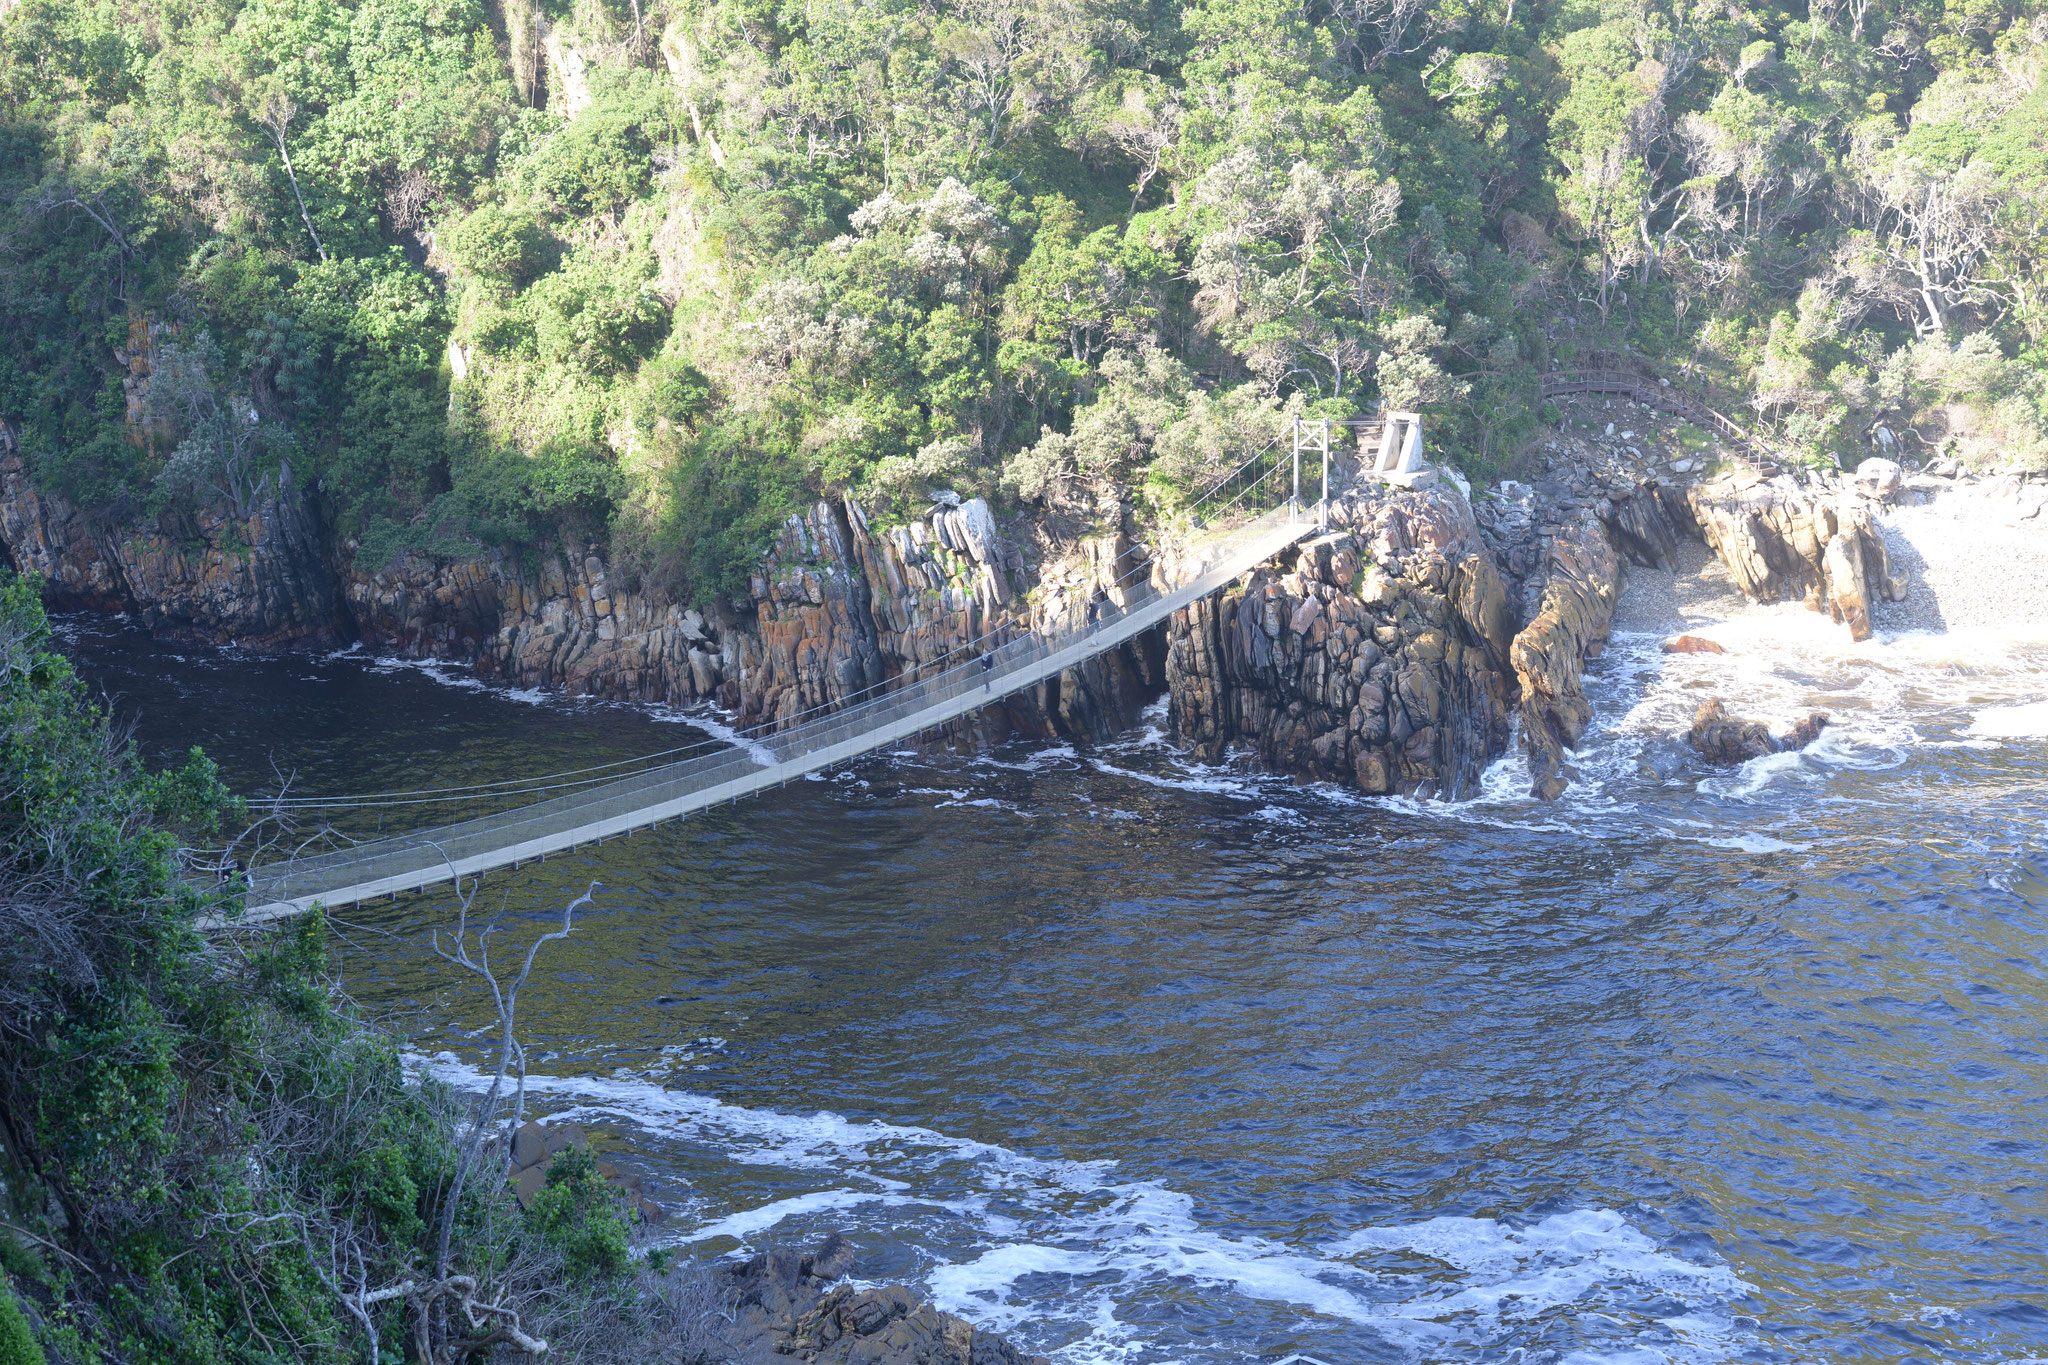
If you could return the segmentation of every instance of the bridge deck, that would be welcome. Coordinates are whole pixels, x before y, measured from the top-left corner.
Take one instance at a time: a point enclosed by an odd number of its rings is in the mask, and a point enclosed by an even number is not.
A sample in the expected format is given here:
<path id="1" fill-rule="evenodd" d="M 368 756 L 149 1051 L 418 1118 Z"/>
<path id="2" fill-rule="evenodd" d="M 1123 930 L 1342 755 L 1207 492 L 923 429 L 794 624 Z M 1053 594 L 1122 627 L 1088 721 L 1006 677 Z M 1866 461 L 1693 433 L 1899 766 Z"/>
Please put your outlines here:
<path id="1" fill-rule="evenodd" d="M 597 788 L 505 812 L 254 869 L 241 923 L 260 922 L 304 911 L 316 903 L 338 906 L 417 889 L 556 853 L 732 801 L 920 734 L 1083 663 L 1158 624 L 1316 530 L 1315 510 L 1280 508 L 1190 546 L 1193 575 L 1167 591 L 1146 585 L 1092 628 L 1057 637 L 1027 636 L 994 649 L 986 672 L 977 659 L 736 749 L 646 771 Z"/>

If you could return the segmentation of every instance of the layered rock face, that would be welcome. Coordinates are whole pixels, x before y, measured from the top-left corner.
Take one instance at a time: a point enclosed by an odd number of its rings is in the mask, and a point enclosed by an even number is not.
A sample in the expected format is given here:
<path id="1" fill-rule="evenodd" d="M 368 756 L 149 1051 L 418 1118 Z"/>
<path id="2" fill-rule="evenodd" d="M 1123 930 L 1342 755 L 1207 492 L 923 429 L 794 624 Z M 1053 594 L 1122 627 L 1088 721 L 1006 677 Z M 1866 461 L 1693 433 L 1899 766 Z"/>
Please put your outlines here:
<path id="1" fill-rule="evenodd" d="M 1744 595 L 1758 602 L 1799 601 L 1844 623 L 1858 641 L 1870 638 L 1873 592 L 1895 602 L 1904 598 L 1907 577 L 1892 571 L 1884 537 L 1873 521 L 1868 501 L 1852 488 L 1802 485 L 1786 475 L 1768 480 L 1749 473 L 1694 487 L 1688 499 L 1700 530 Z"/>
<path id="2" fill-rule="evenodd" d="M 531 568 L 497 554 L 451 564 L 411 557 L 374 572 L 352 568 L 343 575 L 348 606 L 368 643 L 415 655 L 460 659 L 510 683 L 618 699 L 682 704 L 715 700 L 751 727 L 785 728 L 821 710 L 965 661 L 1016 633 L 1075 620 L 1091 595 L 1118 596 L 1117 565 L 1132 563 L 1132 546 L 1121 534 L 1083 538 L 1064 557 L 1038 567 L 1038 589 L 1027 602 L 1013 592 L 1024 566 L 981 499 L 939 508 L 907 525 L 877 531 L 856 501 L 822 502 L 789 522 L 752 580 L 748 601 L 706 614 L 613 585 L 595 549 L 580 556 L 548 555 Z M 1124 726 L 1164 683 L 1163 647 L 1147 638 L 966 719 L 956 727 L 962 737 L 986 742 L 1014 733 L 1105 738 Z"/>
<path id="3" fill-rule="evenodd" d="M 33 489 L 11 448 L 0 461 L 0 533 L 22 567 L 45 575 L 60 605 L 132 611 L 158 631 L 256 646 L 323 644 L 355 634 L 373 649 L 463 662 L 514 685 L 655 703 L 717 702 L 751 729 L 777 730 L 973 657 L 1012 636 L 1078 626 L 1090 601 L 1122 602 L 1154 560 L 1123 531 L 1043 541 L 1030 564 L 980 500 L 950 500 L 903 526 L 876 528 L 852 499 L 820 503 L 786 523 L 741 600 L 701 613 L 615 583 L 595 548 L 525 561 L 495 550 L 456 562 L 411 555 L 372 569 L 345 544 L 329 566 L 311 513 L 286 477 L 247 521 L 201 520 L 196 540 L 132 528 L 113 532 Z M 1519 708 L 1541 791 L 1555 794 L 1562 750 L 1576 741 L 1588 716 L 1577 673 L 1604 637 L 1619 568 L 1594 510 L 1539 497 L 1537 515 L 1481 528 L 1461 491 L 1426 480 L 1417 488 L 1366 487 L 1340 500 L 1324 534 L 1183 615 L 1169 631 L 1154 632 L 947 727 L 953 739 L 979 745 L 1014 735 L 1104 740 L 1131 723 L 1144 703 L 1170 684 L 1177 728 L 1206 754 L 1242 741 L 1272 768 L 1344 782 L 1370 792 L 1463 792 L 1504 745 Z"/>
<path id="4" fill-rule="evenodd" d="M 166 636 L 260 648 L 335 643 L 352 633 L 341 612 L 316 525 L 286 468 L 256 499 L 246 519 L 201 510 L 180 527 L 106 525 L 55 496 L 35 491 L 12 433 L 0 424 L 0 538 L 17 569 L 43 577 L 51 601 L 64 608 L 131 612 L 153 631 Z"/>
<path id="5" fill-rule="evenodd" d="M 1621 568 L 1613 547 L 1600 525 L 1583 520 L 1569 525 L 1549 540 L 1540 606 L 1535 617 L 1514 639 L 1510 657 L 1520 689 L 1524 739 L 1529 753 L 1533 793 L 1552 800 L 1564 791 L 1563 751 L 1576 747 L 1593 715 L 1580 683 L 1585 661 L 1603 648 L 1620 589 Z"/>
<path id="6" fill-rule="evenodd" d="M 1620 569 L 1597 524 L 1574 523 L 1565 534 L 1516 541 L 1525 573 L 1541 575 L 1537 618 L 1521 631 L 1512 593 L 1463 496 L 1441 486 L 1405 491 L 1367 487 L 1339 500 L 1331 511 L 1330 530 L 1240 583 L 1178 615 L 1169 631 L 1168 666 L 1175 729 L 1200 752 L 1216 755 L 1233 740 L 1245 743 L 1271 768 L 1348 784 L 1366 792 L 1463 793 L 1489 761 L 1506 750 L 1512 714 L 1523 707 L 1531 734 L 1563 732 L 1575 743 L 1589 713 L 1576 683 L 1587 652 L 1604 637 Z"/>

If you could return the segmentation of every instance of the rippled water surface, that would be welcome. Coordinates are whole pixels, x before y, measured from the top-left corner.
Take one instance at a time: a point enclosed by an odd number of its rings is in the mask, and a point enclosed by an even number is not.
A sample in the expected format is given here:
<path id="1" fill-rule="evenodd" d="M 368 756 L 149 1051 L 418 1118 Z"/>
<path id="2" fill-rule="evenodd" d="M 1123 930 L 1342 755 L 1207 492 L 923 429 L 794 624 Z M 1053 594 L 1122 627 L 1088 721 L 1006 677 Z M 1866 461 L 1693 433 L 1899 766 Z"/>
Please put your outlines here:
<path id="1" fill-rule="evenodd" d="M 1806 617 L 1753 617 L 1716 633 L 1728 655 L 1663 658 L 1652 639 L 1618 637 L 1591 680 L 1597 714 L 1569 797 L 1549 807 L 1521 799 L 1513 764 L 1496 767 L 1480 800 L 1456 806 L 1374 799 L 1186 761 L 1151 721 L 1112 746 L 880 756 L 716 813 L 485 880 L 481 902 L 527 936 L 594 878 L 604 885 L 570 941 L 550 947 L 522 1012 L 543 1108 L 577 1117 L 657 1178 L 672 1240 L 712 1254 L 852 1230 L 866 1277 L 915 1281 L 946 1307 L 1066 1362 L 1379 1361 L 2019 1361 L 2048 1359 L 2048 992 L 2041 963 L 2048 909 L 2048 644 L 1915 636 L 1850 647 Z M 688 742 L 685 718 L 493 691 L 359 655 L 271 660 L 163 648 L 113 624 L 69 620 L 66 644 L 159 755 L 199 742 L 250 787 L 290 770 L 303 793 L 369 791 L 539 775 Z M 353 992 L 411 1034 L 424 1065 L 471 1083 L 481 1002 L 429 955 L 423 933 L 453 915 L 446 892 L 356 911 L 338 959 Z M 1670 738 L 1709 691 L 1780 727 L 1814 707 L 1838 720 L 1815 750 L 1717 773 Z"/>

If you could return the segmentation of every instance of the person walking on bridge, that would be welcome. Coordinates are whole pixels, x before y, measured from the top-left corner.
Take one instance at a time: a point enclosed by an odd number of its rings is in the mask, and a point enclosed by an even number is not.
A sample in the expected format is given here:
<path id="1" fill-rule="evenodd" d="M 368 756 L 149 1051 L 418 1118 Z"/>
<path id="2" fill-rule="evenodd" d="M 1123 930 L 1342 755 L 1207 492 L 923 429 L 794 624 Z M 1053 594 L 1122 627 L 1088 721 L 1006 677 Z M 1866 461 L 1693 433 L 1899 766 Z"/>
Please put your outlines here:
<path id="1" fill-rule="evenodd" d="M 984 691 L 990 690 L 992 683 L 993 655 L 989 652 L 984 652 L 979 661 L 984 678 Z"/>

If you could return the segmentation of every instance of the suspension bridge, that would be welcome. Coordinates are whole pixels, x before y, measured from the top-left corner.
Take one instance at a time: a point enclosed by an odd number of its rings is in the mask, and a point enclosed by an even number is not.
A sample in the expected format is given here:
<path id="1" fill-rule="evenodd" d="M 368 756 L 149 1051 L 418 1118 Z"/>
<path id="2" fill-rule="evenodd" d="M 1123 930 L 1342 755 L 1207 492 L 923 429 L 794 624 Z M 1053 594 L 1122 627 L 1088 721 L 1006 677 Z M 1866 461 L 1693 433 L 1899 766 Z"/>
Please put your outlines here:
<path id="1" fill-rule="evenodd" d="M 1367 423 L 1296 422 L 1290 451 L 1277 439 L 1211 486 L 1180 514 L 1188 533 L 1168 568 L 1153 558 L 1129 570 L 1083 624 L 1048 632 L 1009 632 L 968 642 L 934 670 L 782 720 L 776 732 L 672 761 L 627 760 L 641 768 L 622 776 L 599 767 L 545 779 L 335 798 L 297 798 L 271 805 L 304 816 L 359 807 L 461 806 L 553 789 L 564 793 L 496 813 L 258 865 L 235 876 L 247 879 L 242 909 L 208 925 L 262 923 L 320 906 L 342 907 L 520 865 L 729 803 L 927 732 L 1115 649 L 1325 526 L 1334 477 L 1343 478 L 1347 461 L 1332 449 L 1332 426 L 1358 428 L 1359 463 L 1367 472 L 1405 472 L 1419 459 L 1420 422 L 1410 413 Z M 1307 502 L 1302 491 L 1304 461 L 1319 498 Z"/>
<path id="2" fill-rule="evenodd" d="M 1362 422 L 1295 421 L 1290 451 L 1277 438 L 1212 485 L 1180 513 L 1192 531 L 1170 571 L 1150 558 L 1125 574 L 1108 600 L 1070 630 L 1028 633 L 1011 628 L 965 643 L 937 667 L 778 721 L 776 731 L 729 745 L 716 743 L 599 766 L 548 778 L 359 796 L 280 799 L 267 805 L 271 812 L 301 817 L 342 810 L 476 806 L 553 791 L 562 793 L 511 809 L 268 862 L 232 874 L 244 887 L 241 909 L 207 925 L 260 923 L 323 906 L 351 905 L 519 865 L 727 804 L 925 733 L 1026 690 L 1126 643 L 1316 531 L 1325 523 L 1334 486 L 1352 473 L 1402 482 L 1422 468 L 1421 419 L 1414 413 L 1391 412 Z M 1590 369 L 1545 373 L 1539 384 L 1543 397 L 1582 393 L 1622 394 L 1710 426 L 1729 441 L 1747 445 L 1749 435 L 1695 397 L 1626 370 Z M 1333 430 L 1348 428 L 1358 455 L 1333 449 Z M 1303 495 L 1304 461 L 1319 498 L 1311 503 Z"/>

